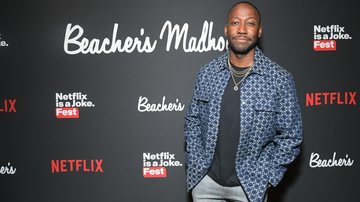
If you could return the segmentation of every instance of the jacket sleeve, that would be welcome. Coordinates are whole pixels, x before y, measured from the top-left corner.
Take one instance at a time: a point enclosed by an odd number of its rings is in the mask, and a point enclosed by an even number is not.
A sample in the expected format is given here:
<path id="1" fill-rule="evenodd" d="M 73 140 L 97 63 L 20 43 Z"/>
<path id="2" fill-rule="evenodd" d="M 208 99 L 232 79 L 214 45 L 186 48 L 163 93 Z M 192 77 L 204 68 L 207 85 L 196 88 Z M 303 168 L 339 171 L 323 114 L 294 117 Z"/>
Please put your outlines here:
<path id="1" fill-rule="evenodd" d="M 185 125 L 184 129 L 186 152 L 186 162 L 188 166 L 192 164 L 196 164 L 196 156 L 202 157 L 201 152 L 203 152 L 202 124 L 204 124 L 204 120 L 202 120 L 201 113 L 204 108 L 207 104 L 208 100 L 204 99 L 203 100 L 204 90 L 201 86 L 201 72 L 200 70 L 194 89 L 193 96 L 189 105 L 187 112 L 185 116 Z"/>
<path id="2" fill-rule="evenodd" d="M 291 75 L 286 73 L 285 76 L 278 79 L 277 83 L 278 105 L 278 109 L 279 111 L 276 116 L 276 124 L 277 132 L 274 138 L 275 148 L 273 153 L 272 158 L 269 183 L 273 186 L 275 186 L 279 183 L 287 169 L 286 166 L 293 162 L 300 152 L 300 145 L 302 141 L 302 122 L 300 109 L 296 92 L 295 84 Z"/>
<path id="3" fill-rule="evenodd" d="M 195 84 L 193 95 L 187 111 L 185 117 L 185 126 L 184 130 L 185 134 L 185 142 L 186 150 L 187 154 L 194 152 L 198 149 L 197 147 L 202 144 L 201 143 L 201 131 L 200 110 L 200 104 L 198 100 L 200 88 L 200 73 Z M 187 161 L 189 160 L 188 158 Z"/>

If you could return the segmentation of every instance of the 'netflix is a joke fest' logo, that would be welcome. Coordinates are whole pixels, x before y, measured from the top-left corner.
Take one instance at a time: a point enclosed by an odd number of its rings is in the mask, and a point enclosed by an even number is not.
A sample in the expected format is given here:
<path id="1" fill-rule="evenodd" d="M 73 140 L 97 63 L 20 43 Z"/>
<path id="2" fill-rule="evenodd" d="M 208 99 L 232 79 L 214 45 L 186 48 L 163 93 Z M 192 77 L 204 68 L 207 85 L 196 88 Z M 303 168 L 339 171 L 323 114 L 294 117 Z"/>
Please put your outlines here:
<path id="1" fill-rule="evenodd" d="M 86 107 L 88 108 L 95 107 L 95 104 L 91 101 L 88 100 L 88 95 L 80 92 L 75 92 L 71 93 L 56 93 L 55 98 L 56 96 L 56 117 L 59 118 L 79 118 L 79 108 Z"/>
<path id="2" fill-rule="evenodd" d="M 345 33 L 345 27 L 341 27 L 340 25 L 327 25 L 329 26 L 314 25 L 314 36 L 313 47 L 314 51 L 336 51 L 337 47 L 337 43 L 336 45 L 337 40 L 351 40 L 352 38 L 349 34 Z"/>
<path id="3" fill-rule="evenodd" d="M 163 178 L 167 177 L 167 167 L 181 167 L 182 165 L 180 162 L 175 159 L 175 154 L 172 154 L 168 152 L 161 152 L 159 153 L 153 153 L 155 154 L 149 153 L 143 153 L 143 177 L 146 178 Z"/>
<path id="4" fill-rule="evenodd" d="M 10 45 L 3 39 L 2 38 L 1 33 L 0 35 L 0 47 L 6 47 Z"/>

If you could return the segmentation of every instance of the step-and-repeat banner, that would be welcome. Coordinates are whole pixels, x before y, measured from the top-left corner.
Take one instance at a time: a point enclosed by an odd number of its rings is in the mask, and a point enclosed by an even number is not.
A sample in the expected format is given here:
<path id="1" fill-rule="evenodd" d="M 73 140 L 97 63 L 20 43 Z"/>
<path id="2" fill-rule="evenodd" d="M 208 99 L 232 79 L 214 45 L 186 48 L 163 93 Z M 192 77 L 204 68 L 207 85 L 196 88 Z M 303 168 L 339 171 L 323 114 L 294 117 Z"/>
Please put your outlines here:
<path id="1" fill-rule="evenodd" d="M 236 1 L 201 0 L 195 1 L 160 0 L 152 1 L 129 0 L 107 1 L 39 1 L 1 2 L 0 11 L 0 202 L 51 202 L 80 201 L 107 202 L 124 201 L 145 202 L 193 201 L 186 191 L 185 180 L 184 141 L 183 129 L 185 112 L 191 99 L 194 82 L 200 67 L 224 52 L 227 47 L 226 39 L 223 34 L 227 11 Z M 270 190 L 269 202 L 281 202 L 358 201 L 357 186 L 360 176 L 360 150 L 359 95 L 360 91 L 358 53 L 360 42 L 358 7 L 356 1 L 259 1 L 252 1 L 262 13 L 263 35 L 259 45 L 265 54 L 284 67 L 294 76 L 300 101 L 304 127 L 304 141 L 301 147 L 301 154 L 289 169 L 283 180 L 277 187 Z"/>

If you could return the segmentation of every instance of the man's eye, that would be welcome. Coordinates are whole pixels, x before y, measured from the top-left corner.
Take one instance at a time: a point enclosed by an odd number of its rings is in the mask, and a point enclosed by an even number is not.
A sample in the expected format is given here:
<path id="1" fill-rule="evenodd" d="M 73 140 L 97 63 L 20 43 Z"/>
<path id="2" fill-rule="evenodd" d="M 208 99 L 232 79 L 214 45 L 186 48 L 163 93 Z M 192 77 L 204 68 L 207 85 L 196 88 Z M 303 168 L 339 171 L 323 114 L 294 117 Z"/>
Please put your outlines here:
<path id="1" fill-rule="evenodd" d="M 238 21 L 234 21 L 229 24 L 233 25 L 238 25 L 240 23 Z"/>
<path id="2" fill-rule="evenodd" d="M 256 22 L 249 22 L 247 23 L 249 27 L 250 25 L 251 27 L 256 26 Z"/>

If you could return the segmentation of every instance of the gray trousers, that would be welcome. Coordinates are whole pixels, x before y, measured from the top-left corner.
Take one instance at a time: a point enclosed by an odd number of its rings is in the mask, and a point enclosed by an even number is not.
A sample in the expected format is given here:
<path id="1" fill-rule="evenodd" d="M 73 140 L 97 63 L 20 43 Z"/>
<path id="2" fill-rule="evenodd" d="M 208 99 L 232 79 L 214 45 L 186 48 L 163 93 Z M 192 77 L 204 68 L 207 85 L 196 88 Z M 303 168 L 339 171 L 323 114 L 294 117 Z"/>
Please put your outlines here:
<path id="1" fill-rule="evenodd" d="M 217 183 L 208 176 L 206 175 L 192 191 L 193 202 L 228 202 L 226 201 L 235 202 L 249 202 L 245 193 L 241 186 L 229 187 L 222 186 Z M 266 194 L 264 202 L 268 201 L 267 200 L 267 194 Z"/>

